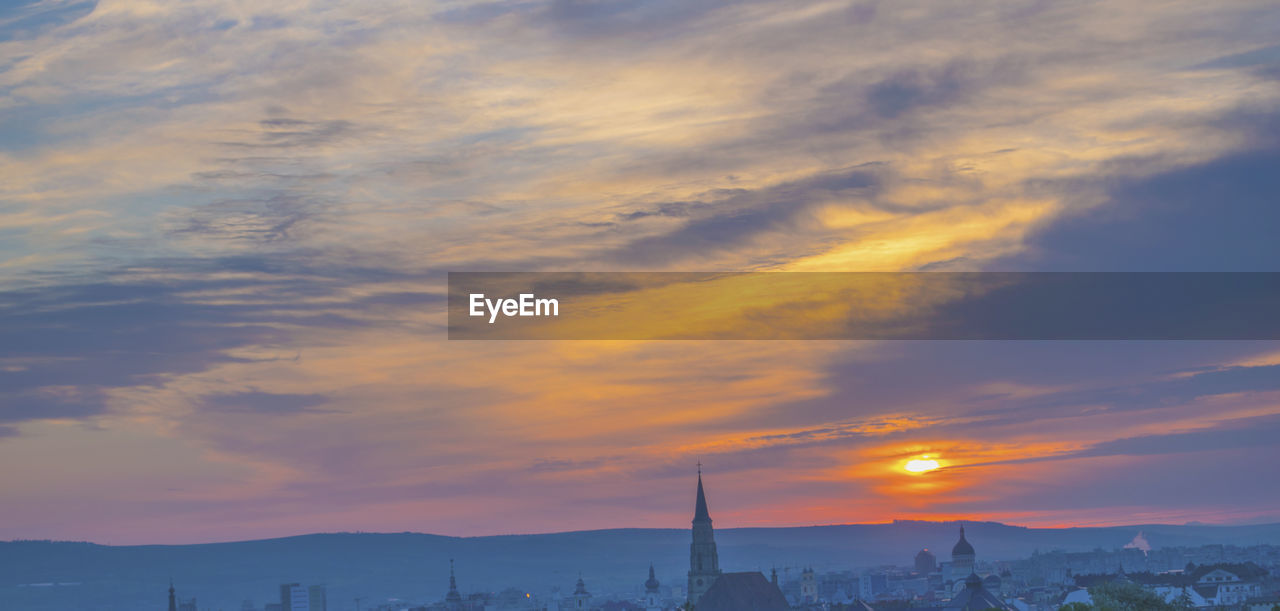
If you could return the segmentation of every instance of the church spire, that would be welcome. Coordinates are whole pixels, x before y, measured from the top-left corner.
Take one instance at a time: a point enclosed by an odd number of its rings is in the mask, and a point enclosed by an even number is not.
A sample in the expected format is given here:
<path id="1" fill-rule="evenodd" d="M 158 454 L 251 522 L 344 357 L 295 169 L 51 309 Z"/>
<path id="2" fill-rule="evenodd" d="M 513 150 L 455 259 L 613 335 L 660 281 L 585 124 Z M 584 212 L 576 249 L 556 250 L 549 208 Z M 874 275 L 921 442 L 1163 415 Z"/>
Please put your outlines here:
<path id="1" fill-rule="evenodd" d="M 173 584 L 172 579 L 170 579 L 170 585 L 168 591 L 168 611 L 177 611 L 177 606 L 176 601 L 175 590 Z"/>
<path id="2" fill-rule="evenodd" d="M 694 522 L 704 521 L 707 522 L 711 521 L 709 514 L 702 481 L 701 476 L 701 465 L 699 462 L 698 469 L 697 489 Z"/>
<path id="3" fill-rule="evenodd" d="M 692 541 L 690 551 L 690 564 L 688 590 L 689 602 L 696 604 L 721 574 L 719 567 L 713 528 L 707 505 L 701 474 L 701 464 L 699 463 L 695 514 L 692 524 Z"/>

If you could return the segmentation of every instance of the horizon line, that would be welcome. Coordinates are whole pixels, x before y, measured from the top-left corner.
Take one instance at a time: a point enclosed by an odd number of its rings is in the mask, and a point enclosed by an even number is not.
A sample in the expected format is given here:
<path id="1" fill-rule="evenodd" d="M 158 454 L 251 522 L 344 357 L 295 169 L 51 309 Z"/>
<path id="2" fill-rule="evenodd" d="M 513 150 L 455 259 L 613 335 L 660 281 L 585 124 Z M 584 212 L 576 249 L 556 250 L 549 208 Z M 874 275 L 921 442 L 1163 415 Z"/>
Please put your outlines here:
<path id="1" fill-rule="evenodd" d="M 517 533 L 501 533 L 477 535 L 452 535 L 418 531 L 330 531 L 310 532 L 259 538 L 196 541 L 180 543 L 131 543 L 117 544 L 86 540 L 38 538 L 0 540 L 0 543 L 61 543 L 86 544 L 107 547 L 173 547 L 203 545 L 217 545 L 274 541 L 319 536 L 352 535 L 416 535 L 460 540 L 508 537 L 545 536 L 622 531 L 685 531 L 689 528 L 655 527 L 613 527 L 576 530 L 564 530 Z M 1238 528 L 1280 526 L 1280 521 L 1268 521 L 1252 523 L 1217 523 L 1194 521 L 1179 523 L 1164 523 L 1158 522 L 1073 525 L 1032 526 L 989 520 L 943 520 L 895 519 L 890 521 L 776 526 L 738 526 L 715 529 L 719 532 L 746 530 L 775 530 L 867 526 L 887 526 L 904 523 L 915 523 L 933 525 L 964 524 L 985 524 L 1029 530 L 1112 529 L 1163 527 L 1191 527 Z"/>

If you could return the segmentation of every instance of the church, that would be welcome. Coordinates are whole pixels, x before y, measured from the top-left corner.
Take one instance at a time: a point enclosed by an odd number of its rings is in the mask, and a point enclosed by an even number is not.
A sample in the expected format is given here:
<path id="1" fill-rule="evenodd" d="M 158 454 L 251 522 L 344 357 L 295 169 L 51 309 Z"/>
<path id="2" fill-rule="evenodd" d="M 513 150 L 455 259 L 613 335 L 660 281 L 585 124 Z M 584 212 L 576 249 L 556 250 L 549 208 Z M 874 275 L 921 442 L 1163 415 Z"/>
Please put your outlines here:
<path id="1" fill-rule="evenodd" d="M 725 573 L 721 571 L 714 537 L 714 533 L 699 466 L 690 552 L 690 569 L 688 573 L 688 600 L 685 611 L 787 611 L 789 606 L 783 594 L 776 583 L 769 580 L 760 572 Z"/>

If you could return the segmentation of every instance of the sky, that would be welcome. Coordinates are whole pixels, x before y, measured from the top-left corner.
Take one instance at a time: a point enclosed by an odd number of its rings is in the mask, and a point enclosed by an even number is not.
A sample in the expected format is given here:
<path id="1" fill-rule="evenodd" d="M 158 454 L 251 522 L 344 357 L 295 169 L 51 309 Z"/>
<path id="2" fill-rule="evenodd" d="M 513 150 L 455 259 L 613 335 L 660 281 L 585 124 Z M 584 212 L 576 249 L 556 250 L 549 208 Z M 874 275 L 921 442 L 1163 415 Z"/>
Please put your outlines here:
<path id="1" fill-rule="evenodd" d="M 446 340 L 447 271 L 1280 271 L 1280 6 L 1267 1 L 707 2 L 614 0 L 549 2 L 45 1 L 0 4 L 0 466 L 0 539 L 65 539 L 117 544 L 225 541 L 343 530 L 479 535 L 625 527 L 688 527 L 699 460 L 717 528 L 960 519 L 1039 526 L 1280 522 L 1280 491 L 1268 466 L 1280 461 L 1280 342 L 1252 341 L 597 341 L 471 342 Z M 941 469 L 911 474 L 903 466 L 928 455 Z"/>

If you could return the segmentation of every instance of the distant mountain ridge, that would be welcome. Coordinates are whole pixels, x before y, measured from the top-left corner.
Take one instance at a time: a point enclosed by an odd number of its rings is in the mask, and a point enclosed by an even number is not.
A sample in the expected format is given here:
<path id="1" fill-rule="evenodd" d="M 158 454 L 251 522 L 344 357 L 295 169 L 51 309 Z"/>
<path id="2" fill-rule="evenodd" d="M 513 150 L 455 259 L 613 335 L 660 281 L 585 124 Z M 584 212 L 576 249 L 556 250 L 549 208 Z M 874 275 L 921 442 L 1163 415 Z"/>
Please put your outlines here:
<path id="1" fill-rule="evenodd" d="M 628 592 L 639 589 L 651 561 L 664 585 L 680 585 L 688 568 L 689 529 L 612 529 L 541 534 L 458 537 L 413 533 L 351 533 L 317 534 L 253 541 L 183 545 L 106 546 L 89 543 L 37 541 L 0 542 L 0 609 L 160 609 L 171 576 L 181 598 L 198 596 L 201 608 L 236 610 L 246 598 L 260 605 L 275 599 L 279 583 L 327 584 L 332 611 L 345 610 L 357 595 L 369 601 L 393 597 L 414 601 L 439 600 L 447 590 L 449 558 L 454 558 L 462 591 L 496 591 L 513 586 L 542 596 L 555 587 L 569 592 L 580 572 L 592 591 Z M 722 565 L 727 572 L 812 566 L 822 572 L 888 564 L 908 566 L 917 550 L 928 547 L 945 561 L 957 537 L 959 522 L 896 521 L 889 523 L 770 528 L 728 528 L 715 531 Z M 1154 548 L 1176 546 L 1280 544 L 1280 524 L 1234 526 L 1149 524 L 1111 527 L 1031 528 L 991 522 L 962 522 L 980 561 L 1024 558 L 1036 551 L 1119 549 L 1141 532 Z"/>

